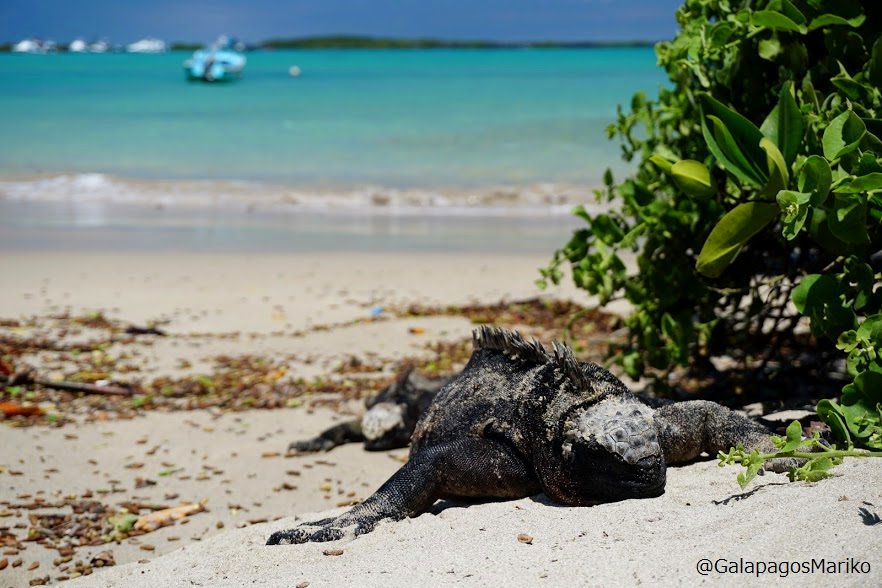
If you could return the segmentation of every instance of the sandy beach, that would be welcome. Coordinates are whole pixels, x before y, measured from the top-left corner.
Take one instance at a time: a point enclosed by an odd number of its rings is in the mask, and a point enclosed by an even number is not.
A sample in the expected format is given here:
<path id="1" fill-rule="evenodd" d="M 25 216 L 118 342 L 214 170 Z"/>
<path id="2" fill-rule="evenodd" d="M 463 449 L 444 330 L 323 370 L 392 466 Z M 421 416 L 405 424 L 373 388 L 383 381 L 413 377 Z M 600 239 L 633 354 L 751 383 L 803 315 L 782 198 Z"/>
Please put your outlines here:
<path id="1" fill-rule="evenodd" d="M 284 365 L 284 381 L 333 377 L 336 369 L 354 357 L 368 359 L 384 372 L 365 376 L 391 378 L 402 357 L 430 356 L 432 342 L 467 340 L 474 325 L 468 318 L 452 316 L 399 317 L 393 310 L 408 305 L 459 305 L 528 299 L 542 294 L 533 284 L 542 255 L 394 254 L 328 254 L 288 255 L 14 252 L 0 258 L 0 274 L 7 276 L 0 298 L 4 321 L 0 334 L 17 340 L 46 338 L 86 345 L 101 329 L 60 327 L 51 317 L 96 315 L 141 326 L 158 320 L 167 337 L 143 337 L 107 348 L 107 356 L 131 353 L 138 372 L 114 369 L 107 377 L 125 381 L 208 373 L 217 355 L 266 357 Z M 152 558 L 235 527 L 331 507 L 365 498 L 401 464 L 407 450 L 370 454 L 357 445 L 339 448 L 329 455 L 284 458 L 288 442 L 315 435 L 329 425 L 360 413 L 362 402 L 327 394 L 297 398 L 296 408 L 227 412 L 221 409 L 127 414 L 103 413 L 87 403 L 67 409 L 64 426 L 0 427 L 0 444 L 16 451 L 4 453 L 0 462 L 2 527 L 18 537 L 32 525 L 27 517 L 69 513 L 71 505 L 58 503 L 63 497 L 97 498 L 114 509 L 123 501 L 169 505 L 206 501 L 208 511 L 187 519 L 187 526 L 167 527 L 139 539 L 78 549 L 74 560 L 86 561 L 110 547 L 118 564 Z M 7 549 L 8 567 L 0 572 L 0 586 L 15 586 L 48 577 L 51 581 L 70 576 L 57 550 L 25 542 L 23 550 Z M 39 351 L 27 356 L 28 364 L 48 373 L 73 369 L 55 356 Z M 573 291 L 563 288 L 551 294 L 557 297 L 571 296 Z M 44 402 L 50 415 L 59 408 Z"/>
<path id="2" fill-rule="evenodd" d="M 318 514 L 228 532 L 147 563 L 122 566 L 72 584 L 80 586 L 244 585 L 281 586 L 393 586 L 436 585 L 493 586 L 515 581 L 538 586 L 683 585 L 765 586 L 779 583 L 804 586 L 878 586 L 882 575 L 877 558 L 882 546 L 878 525 L 869 526 L 861 509 L 877 509 L 880 499 L 881 469 L 867 463 L 844 465 L 841 476 L 817 485 L 789 484 L 783 476 L 767 476 L 748 492 L 739 491 L 732 475 L 711 462 L 670 469 L 666 494 L 659 499 L 628 501 L 588 508 L 560 508 L 540 497 L 480 505 L 440 505 L 435 512 L 409 520 L 380 526 L 375 532 L 348 542 L 267 548 L 263 543 L 267 534 Z M 830 574 L 771 571 L 773 565 L 810 566 L 812 560 L 830 562 L 849 573 Z M 747 562 L 763 562 L 765 574 L 747 570 Z M 696 567 L 709 562 L 714 567 L 703 576 Z M 343 551 L 338 555 L 325 554 L 329 548 Z M 529 544 L 518 539 L 522 534 L 532 538 Z"/>
<path id="3" fill-rule="evenodd" d="M 871 574 L 791 574 L 788 581 L 809 584 L 877 585 L 882 564 L 877 558 L 882 542 L 874 517 L 882 503 L 882 473 L 875 463 L 850 463 L 840 469 L 841 476 L 816 484 L 788 483 L 783 475 L 767 475 L 744 493 L 735 484 L 735 469 L 721 471 L 713 461 L 672 469 L 664 497 L 585 508 L 560 508 L 541 496 L 515 501 L 470 506 L 440 503 L 431 514 L 380 527 L 375 533 L 330 547 L 344 550 L 341 556 L 322 555 L 328 544 L 264 548 L 269 533 L 365 498 L 406 459 L 406 449 L 371 454 L 352 444 L 321 455 L 285 456 L 290 440 L 308 437 L 362 409 L 352 396 L 330 404 L 333 394 L 300 397 L 295 407 L 270 410 L 143 410 L 97 418 L 87 405 L 72 404 L 63 426 L 1 427 L 0 444 L 17 449 L 0 459 L 0 526 L 17 537 L 34 524 L 30 517 L 70 516 L 70 506 L 88 498 L 110 509 L 204 503 L 207 510 L 150 533 L 76 549 L 73 554 L 26 541 L 7 547 L 8 567 L 0 572 L 0 586 L 19 586 L 34 580 L 54 582 L 73 577 L 100 552 L 111 551 L 116 567 L 92 570 L 80 586 L 279 585 L 401 585 L 451 583 L 486 587 L 519 578 L 543 585 L 607 585 L 623 582 L 659 585 L 768 583 L 770 576 L 699 574 L 694 569 L 699 558 L 766 561 L 841 560 L 849 557 L 870 563 Z M 167 337 L 137 339 L 125 349 L 137 351 L 138 373 L 111 374 L 113 378 L 146 379 L 162 374 L 183 376 L 207 372 L 218 355 L 268 357 L 284 362 L 286 379 L 331 377 L 355 356 L 386 370 L 366 377 L 391 377 L 400 358 L 430 355 L 432 342 L 466 340 L 474 324 L 464 316 L 401 316 L 394 311 L 409 304 L 440 305 L 490 304 L 542 296 L 579 299 L 569 286 L 543 294 L 532 283 L 544 255 L 340 254 L 283 255 L 106 253 L 98 252 L 43 253 L 6 253 L 0 261 L 0 273 L 8 278 L 0 295 L 6 336 L 59 335 L 52 320 L 29 322 L 27 317 L 80 316 L 101 311 L 108 319 L 143 325 L 159 320 Z M 28 358 L 39 368 L 64 370 L 64 363 L 38 352 Z M 63 334 L 68 340 L 88 339 L 89 327 Z M 517 541 L 519 533 L 532 536 L 532 545 Z"/>

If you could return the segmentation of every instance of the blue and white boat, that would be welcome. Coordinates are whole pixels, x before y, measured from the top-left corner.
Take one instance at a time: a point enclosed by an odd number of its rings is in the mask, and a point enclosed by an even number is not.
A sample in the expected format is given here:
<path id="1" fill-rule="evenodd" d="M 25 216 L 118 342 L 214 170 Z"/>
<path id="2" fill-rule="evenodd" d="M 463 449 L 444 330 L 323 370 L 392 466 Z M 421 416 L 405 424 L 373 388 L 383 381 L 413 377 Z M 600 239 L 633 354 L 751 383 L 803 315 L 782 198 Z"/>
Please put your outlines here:
<path id="1" fill-rule="evenodd" d="M 240 77 L 246 63 L 246 57 L 236 49 L 242 46 L 233 39 L 222 36 L 211 48 L 197 50 L 190 59 L 183 63 L 188 80 L 211 82 L 228 81 Z"/>

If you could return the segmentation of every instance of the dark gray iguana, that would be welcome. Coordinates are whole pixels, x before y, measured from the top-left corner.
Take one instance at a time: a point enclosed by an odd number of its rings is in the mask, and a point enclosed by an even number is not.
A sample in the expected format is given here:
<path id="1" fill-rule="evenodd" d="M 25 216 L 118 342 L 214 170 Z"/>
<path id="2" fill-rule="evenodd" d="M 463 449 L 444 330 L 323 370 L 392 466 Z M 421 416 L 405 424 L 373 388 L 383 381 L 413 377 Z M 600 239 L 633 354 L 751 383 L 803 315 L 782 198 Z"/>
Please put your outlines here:
<path id="1" fill-rule="evenodd" d="M 474 352 L 465 369 L 442 388 L 416 425 L 408 461 L 368 499 L 343 514 L 271 534 L 268 545 L 336 540 L 346 535 L 370 533 L 382 519 L 398 520 L 426 512 L 437 499 L 514 499 L 543 492 L 554 501 L 566 505 L 588 505 L 625 499 L 660 496 L 664 491 L 667 465 L 691 461 L 705 451 L 712 455 L 742 442 L 747 447 L 772 448 L 766 428 L 716 403 L 701 400 L 675 403 L 653 410 L 630 393 L 615 376 L 595 364 L 577 361 L 569 348 L 556 342 L 551 353 L 535 340 L 528 342 L 517 333 L 483 326 L 474 332 Z M 793 464 L 773 462 L 773 469 L 782 469 Z"/>
<path id="2" fill-rule="evenodd" d="M 363 441 L 365 449 L 375 451 L 406 447 L 409 443 L 416 424 L 442 386 L 448 382 L 450 378 L 432 379 L 421 376 L 410 367 L 404 370 L 395 381 L 375 396 L 366 400 L 367 411 L 361 419 L 347 421 L 329 428 L 314 438 L 294 442 L 289 445 L 289 451 L 306 452 L 327 451 L 342 444 Z"/>

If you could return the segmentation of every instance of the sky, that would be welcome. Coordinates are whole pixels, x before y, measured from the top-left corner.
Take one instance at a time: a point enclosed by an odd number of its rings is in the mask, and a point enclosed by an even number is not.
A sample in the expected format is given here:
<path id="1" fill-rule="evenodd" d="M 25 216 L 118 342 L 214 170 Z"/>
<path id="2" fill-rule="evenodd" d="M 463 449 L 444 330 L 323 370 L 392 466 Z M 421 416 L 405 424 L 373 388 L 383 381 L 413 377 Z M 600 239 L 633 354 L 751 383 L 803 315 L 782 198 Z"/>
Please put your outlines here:
<path id="1" fill-rule="evenodd" d="M 273 0 L 0 0 L 0 41 L 14 41 L 33 36 L 65 43 L 79 36 L 90 40 L 105 37 L 116 43 L 125 43 L 149 36 L 175 41 L 208 42 L 224 32 L 253 43 L 273 37 L 295 37 L 336 34 L 508 41 L 545 40 L 568 41 L 597 40 L 658 40 L 672 37 L 676 29 L 674 13 L 682 0 Z"/>

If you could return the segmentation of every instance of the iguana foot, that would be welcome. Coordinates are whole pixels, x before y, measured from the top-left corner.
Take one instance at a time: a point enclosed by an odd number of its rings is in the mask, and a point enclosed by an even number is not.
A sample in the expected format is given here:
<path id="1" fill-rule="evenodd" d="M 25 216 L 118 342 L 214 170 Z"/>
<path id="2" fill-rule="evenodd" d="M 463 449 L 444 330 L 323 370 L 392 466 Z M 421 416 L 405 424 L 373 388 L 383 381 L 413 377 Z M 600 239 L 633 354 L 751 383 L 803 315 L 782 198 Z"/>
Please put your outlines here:
<path id="1" fill-rule="evenodd" d="M 288 447 L 288 452 L 309 453 L 325 452 L 330 450 L 338 445 L 329 439 L 318 437 L 313 439 L 291 442 Z"/>
<path id="2" fill-rule="evenodd" d="M 293 529 L 274 532 L 267 541 L 267 545 L 278 545 L 299 544 L 309 542 L 326 542 L 339 540 L 347 536 L 357 536 L 372 531 L 376 523 L 368 520 L 360 522 L 353 521 L 353 517 L 349 517 L 345 514 L 338 517 L 334 517 L 308 523 L 304 523 Z"/>

